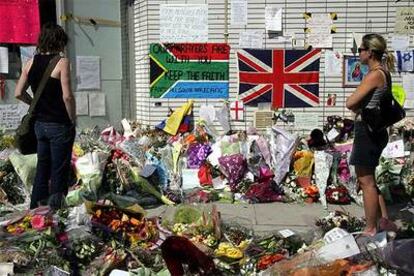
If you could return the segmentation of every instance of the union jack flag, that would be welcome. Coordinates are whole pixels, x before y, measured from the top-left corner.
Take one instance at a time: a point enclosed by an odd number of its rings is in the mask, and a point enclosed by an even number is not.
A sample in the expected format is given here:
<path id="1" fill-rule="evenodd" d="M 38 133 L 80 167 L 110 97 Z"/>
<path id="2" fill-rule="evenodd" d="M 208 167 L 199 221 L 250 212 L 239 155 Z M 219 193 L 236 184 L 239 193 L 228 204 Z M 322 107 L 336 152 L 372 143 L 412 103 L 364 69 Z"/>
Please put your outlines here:
<path id="1" fill-rule="evenodd" d="M 289 50 L 279 49 L 269 50 L 243 49 L 237 52 L 239 68 L 239 95 L 244 104 L 251 105 L 256 105 L 260 102 L 271 102 L 273 108 L 288 107 L 310 107 L 319 105 L 319 68 L 321 49 L 305 50 Z"/>

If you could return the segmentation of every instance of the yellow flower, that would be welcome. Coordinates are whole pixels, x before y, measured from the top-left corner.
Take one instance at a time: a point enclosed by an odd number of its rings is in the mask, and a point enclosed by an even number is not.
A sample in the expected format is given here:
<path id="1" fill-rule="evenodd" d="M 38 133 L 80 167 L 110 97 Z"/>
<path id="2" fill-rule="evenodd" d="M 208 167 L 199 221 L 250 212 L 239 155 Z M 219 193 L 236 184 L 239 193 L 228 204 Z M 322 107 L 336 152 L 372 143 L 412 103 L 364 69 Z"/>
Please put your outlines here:
<path id="1" fill-rule="evenodd" d="M 81 148 L 79 144 L 74 144 L 72 151 L 74 152 L 72 153 L 78 157 L 80 157 L 84 155 L 85 154 L 82 148 Z"/>
<path id="2" fill-rule="evenodd" d="M 250 243 L 250 241 L 248 240 L 243 240 L 243 242 L 242 240 L 238 246 L 239 249 L 241 250 L 245 250 L 248 246 Z"/>
<path id="3" fill-rule="evenodd" d="M 224 256 L 233 259 L 239 259 L 243 257 L 243 253 L 242 252 L 239 248 L 235 247 L 233 247 L 230 243 L 224 242 L 223 242 L 219 244 L 218 249 L 215 250 L 216 257 L 217 256 Z"/>
<path id="4" fill-rule="evenodd" d="M 239 259 L 243 257 L 243 254 L 240 249 L 233 247 L 232 248 L 228 248 L 226 251 L 226 252 L 225 256 L 233 259 Z"/>

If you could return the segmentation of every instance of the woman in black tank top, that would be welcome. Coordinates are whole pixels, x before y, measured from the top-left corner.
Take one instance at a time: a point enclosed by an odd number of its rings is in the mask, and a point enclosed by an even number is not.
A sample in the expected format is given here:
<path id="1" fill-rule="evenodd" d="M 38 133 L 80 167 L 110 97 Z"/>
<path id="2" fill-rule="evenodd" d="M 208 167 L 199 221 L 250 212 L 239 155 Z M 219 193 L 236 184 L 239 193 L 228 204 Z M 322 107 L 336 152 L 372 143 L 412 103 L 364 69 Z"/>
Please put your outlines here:
<path id="1" fill-rule="evenodd" d="M 355 119 L 354 132 L 354 142 L 350 160 L 350 164 L 355 166 L 355 170 L 359 186 L 363 193 L 364 208 L 367 224 L 364 230 L 365 235 L 372 236 L 376 234 L 378 230 L 396 230 L 395 224 L 388 220 L 388 216 L 385 202 L 376 184 L 375 175 L 375 169 L 378 164 L 382 152 L 388 141 L 388 134 L 386 130 L 371 133 L 366 122 L 362 120 L 360 113 L 365 106 L 378 104 L 378 97 L 387 90 L 387 80 L 388 70 L 393 70 L 394 66 L 394 58 L 393 54 L 387 51 L 386 40 L 381 36 L 377 34 L 368 34 L 363 37 L 361 45 L 358 49 L 361 62 L 369 65 L 369 72 L 364 78 L 353 94 L 349 96 L 346 102 L 347 108 L 353 111 L 357 114 Z M 381 219 L 378 218 L 379 209 L 381 212 Z"/>
<path id="2" fill-rule="evenodd" d="M 53 209 L 59 209 L 62 205 L 68 189 L 68 177 L 70 169 L 73 141 L 74 143 L 76 121 L 74 97 L 70 87 L 70 78 L 69 63 L 67 58 L 61 58 L 47 80 L 33 113 L 35 120 L 35 131 L 37 139 L 37 154 L 38 160 L 35 178 L 32 191 L 30 209 L 47 204 Z M 15 90 L 16 98 L 30 105 L 33 99 L 25 90 L 30 86 L 33 93 L 38 93 L 37 89 L 51 60 L 63 51 L 68 41 L 67 35 L 59 25 L 49 23 L 44 25 L 38 40 L 37 53 L 23 68 L 22 73 Z"/>

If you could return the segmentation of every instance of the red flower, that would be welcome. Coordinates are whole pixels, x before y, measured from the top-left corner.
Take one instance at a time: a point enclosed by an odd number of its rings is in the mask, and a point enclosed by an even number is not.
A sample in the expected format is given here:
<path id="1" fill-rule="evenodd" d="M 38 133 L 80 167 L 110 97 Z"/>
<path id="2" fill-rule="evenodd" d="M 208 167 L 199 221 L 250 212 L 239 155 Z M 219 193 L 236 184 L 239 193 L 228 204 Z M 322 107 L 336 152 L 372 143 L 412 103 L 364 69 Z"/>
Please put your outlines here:
<path id="1" fill-rule="evenodd" d="M 284 255 L 276 253 L 274 254 L 270 254 L 262 256 L 259 260 L 257 264 L 257 268 L 260 270 L 263 270 L 267 268 L 273 264 L 282 260 L 285 258 Z"/>
<path id="2" fill-rule="evenodd" d="M 33 229 L 39 230 L 45 227 L 46 225 L 46 220 L 44 216 L 40 215 L 34 215 L 31 220 L 31 224 Z"/>
<path id="3" fill-rule="evenodd" d="M 57 240 L 61 243 L 64 243 L 68 241 L 69 239 L 69 237 L 67 233 L 65 232 L 60 233 L 56 234 L 56 236 Z"/>

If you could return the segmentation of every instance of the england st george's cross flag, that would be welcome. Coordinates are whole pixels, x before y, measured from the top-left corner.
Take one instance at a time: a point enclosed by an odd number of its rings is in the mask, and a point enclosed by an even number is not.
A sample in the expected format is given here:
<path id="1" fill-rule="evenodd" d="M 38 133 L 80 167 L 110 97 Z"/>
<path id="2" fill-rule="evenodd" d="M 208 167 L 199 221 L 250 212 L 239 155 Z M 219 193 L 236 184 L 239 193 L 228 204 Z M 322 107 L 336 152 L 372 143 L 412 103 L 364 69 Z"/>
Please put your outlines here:
<path id="1" fill-rule="evenodd" d="M 247 49 L 243 49 L 237 52 L 239 69 L 239 95 L 244 104 L 251 105 L 256 105 L 260 102 L 271 102 L 273 108 L 292 107 L 310 107 L 319 105 L 319 70 L 321 49 L 303 50 L 291 50 L 277 49 L 269 50 Z"/>

